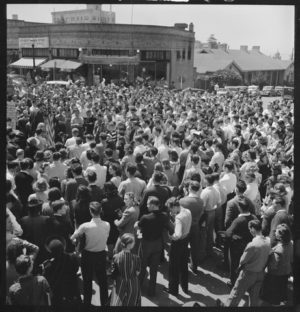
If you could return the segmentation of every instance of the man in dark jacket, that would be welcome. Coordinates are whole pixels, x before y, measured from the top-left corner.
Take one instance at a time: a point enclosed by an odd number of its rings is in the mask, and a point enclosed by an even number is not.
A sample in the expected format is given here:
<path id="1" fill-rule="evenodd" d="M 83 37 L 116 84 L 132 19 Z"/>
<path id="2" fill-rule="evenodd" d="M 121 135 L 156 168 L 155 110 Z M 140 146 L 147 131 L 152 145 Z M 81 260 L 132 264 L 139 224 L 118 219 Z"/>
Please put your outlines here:
<path id="1" fill-rule="evenodd" d="M 39 248 L 39 252 L 36 259 L 35 264 L 37 265 L 46 259 L 47 253 L 44 246 L 48 232 L 47 231 L 47 222 L 49 218 L 48 216 L 42 216 L 41 214 L 42 206 L 43 202 L 34 198 L 28 202 L 28 207 L 29 215 L 24 217 L 20 219 L 20 224 L 23 230 L 22 238 L 38 246 Z"/>
<path id="2" fill-rule="evenodd" d="M 20 162 L 20 172 L 17 173 L 15 177 L 16 193 L 18 196 L 20 200 L 23 207 L 23 215 L 27 215 L 27 201 L 30 194 L 34 193 L 32 188 L 33 178 L 29 173 L 30 164 L 29 160 L 26 158 Z"/>
<path id="3" fill-rule="evenodd" d="M 292 219 L 290 215 L 288 213 L 285 207 L 285 199 L 281 197 L 278 197 L 273 200 L 273 206 L 276 213 L 272 219 L 271 223 L 269 236 L 270 238 L 271 247 L 274 247 L 277 243 L 276 236 L 275 238 L 275 233 L 276 229 L 279 224 L 286 224 L 290 229 L 292 225 Z"/>
<path id="4" fill-rule="evenodd" d="M 255 214 L 255 208 L 253 202 L 249 199 L 243 195 L 247 188 L 246 184 L 243 180 L 239 180 L 237 183 L 235 191 L 236 195 L 234 198 L 229 201 L 228 201 L 226 209 L 225 218 L 225 229 L 229 228 L 234 219 L 239 215 L 240 211 L 240 205 L 247 206 L 249 207 L 249 211 L 251 214 Z"/>
<path id="5" fill-rule="evenodd" d="M 169 197 L 169 193 L 168 190 L 161 185 L 161 182 L 163 178 L 163 174 L 160 172 L 156 172 L 153 177 L 153 186 L 151 186 L 145 190 L 143 197 L 140 204 L 140 217 L 149 212 L 147 207 L 147 203 L 148 199 L 150 196 L 154 196 L 158 198 L 160 202 L 160 209 L 164 211 L 166 210 L 165 204 Z"/>

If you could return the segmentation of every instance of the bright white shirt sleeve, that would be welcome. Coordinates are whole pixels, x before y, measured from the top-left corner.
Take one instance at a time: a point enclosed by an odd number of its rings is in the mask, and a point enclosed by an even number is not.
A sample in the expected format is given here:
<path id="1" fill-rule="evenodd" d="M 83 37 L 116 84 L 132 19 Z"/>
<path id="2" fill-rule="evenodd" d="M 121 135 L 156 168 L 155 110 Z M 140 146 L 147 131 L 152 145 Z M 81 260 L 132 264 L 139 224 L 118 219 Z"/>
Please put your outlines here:
<path id="1" fill-rule="evenodd" d="M 182 224 L 180 220 L 178 219 L 180 218 L 175 218 L 175 225 L 174 234 L 172 236 L 172 240 L 179 240 L 182 236 Z"/>

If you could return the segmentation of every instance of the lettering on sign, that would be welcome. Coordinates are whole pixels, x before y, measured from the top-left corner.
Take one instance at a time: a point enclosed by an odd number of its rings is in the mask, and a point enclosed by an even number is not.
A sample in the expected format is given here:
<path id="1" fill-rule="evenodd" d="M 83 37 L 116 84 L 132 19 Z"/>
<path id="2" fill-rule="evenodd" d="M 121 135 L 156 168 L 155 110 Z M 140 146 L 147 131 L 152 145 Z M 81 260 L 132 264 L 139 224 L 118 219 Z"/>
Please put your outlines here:
<path id="1" fill-rule="evenodd" d="M 38 37 L 34 38 L 19 38 L 19 48 L 31 48 L 33 43 L 35 48 L 49 48 L 49 37 Z"/>

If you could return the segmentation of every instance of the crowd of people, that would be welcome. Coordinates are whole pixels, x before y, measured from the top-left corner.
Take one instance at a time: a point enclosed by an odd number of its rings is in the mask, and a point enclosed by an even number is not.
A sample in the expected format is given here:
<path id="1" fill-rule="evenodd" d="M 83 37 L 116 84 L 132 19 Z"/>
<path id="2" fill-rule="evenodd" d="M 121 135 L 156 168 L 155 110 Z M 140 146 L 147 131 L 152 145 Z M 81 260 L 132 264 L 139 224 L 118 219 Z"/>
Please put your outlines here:
<path id="1" fill-rule="evenodd" d="M 227 306 L 238 306 L 243 296 L 248 292 L 251 306 L 288 304 L 287 289 L 293 266 L 293 240 L 299 239 L 299 232 L 293 231 L 294 199 L 294 124 L 293 101 L 278 98 L 264 107 L 261 97 L 239 93 L 221 96 L 211 93 L 188 89 L 180 90 L 151 86 L 144 84 L 126 86 L 102 83 L 98 86 L 86 86 L 81 82 L 62 86 L 48 85 L 43 81 L 26 87 L 26 95 L 15 92 L 11 100 L 15 102 L 17 112 L 16 129 L 11 127 L 11 120 L 7 119 L 6 223 L 7 265 L 7 303 L 14 305 L 91 305 L 93 278 L 100 286 L 100 301 L 102 306 L 141 306 L 141 289 L 147 289 L 146 295 L 151 298 L 159 295 L 156 290 L 157 274 L 162 263 L 168 264 L 168 287 L 163 291 L 178 297 L 179 285 L 184 293 L 189 293 L 189 274 L 196 274 L 203 264 L 211 260 L 217 249 L 223 253 L 222 269 L 229 273 L 228 300 L 216 304 Z M 81 274 L 83 282 L 83 297 L 80 292 L 78 280 Z"/>

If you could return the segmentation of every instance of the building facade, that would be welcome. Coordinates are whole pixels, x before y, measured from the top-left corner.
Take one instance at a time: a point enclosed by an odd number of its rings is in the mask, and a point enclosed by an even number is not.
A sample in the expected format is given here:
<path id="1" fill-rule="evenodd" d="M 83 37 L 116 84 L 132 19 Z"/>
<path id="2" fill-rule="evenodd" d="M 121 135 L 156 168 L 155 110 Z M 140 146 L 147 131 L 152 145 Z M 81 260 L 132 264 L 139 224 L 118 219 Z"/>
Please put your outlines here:
<path id="1" fill-rule="evenodd" d="M 195 47 L 194 57 L 197 74 L 197 80 L 194 85 L 201 85 L 205 84 L 205 79 L 208 80 L 210 75 L 218 70 L 232 69 L 241 75 L 244 84 L 248 85 L 253 84 L 261 84 L 262 81 L 265 85 L 283 85 L 286 79 L 291 79 L 289 74 L 293 69 L 293 62 L 275 59 L 264 54 L 260 51 L 260 46 L 254 46 L 250 49 L 245 45 L 240 46 L 240 49 L 229 49 L 228 44 L 219 44 L 215 43 L 213 47 L 210 42 L 203 44 L 196 42 Z"/>
<path id="2" fill-rule="evenodd" d="M 64 24 L 85 23 L 102 23 L 106 24 L 115 23 L 115 12 L 109 11 L 103 11 L 102 6 L 98 4 L 94 5 L 90 4 L 91 5 L 87 5 L 87 8 L 83 10 L 61 11 L 51 13 L 52 17 L 52 23 L 57 24 Z"/>
<path id="3" fill-rule="evenodd" d="M 195 38 L 192 24 L 187 28 L 188 24 L 176 24 L 172 27 L 141 25 L 113 24 L 91 24 L 87 23 L 77 24 L 35 24 L 24 22 L 14 23 L 8 19 L 7 36 L 7 54 L 17 50 L 20 58 L 44 57 L 48 59 L 62 59 L 80 61 L 88 84 L 93 84 L 95 80 L 100 81 L 104 78 L 108 81 L 121 79 L 125 77 L 131 82 L 138 77 L 146 78 L 157 81 L 163 79 L 170 85 L 174 82 L 176 88 L 193 87 L 194 83 L 193 75 L 194 53 L 194 44 Z M 40 38 L 48 38 L 48 45 L 33 48 L 19 43 L 28 40 L 35 42 Z"/>

